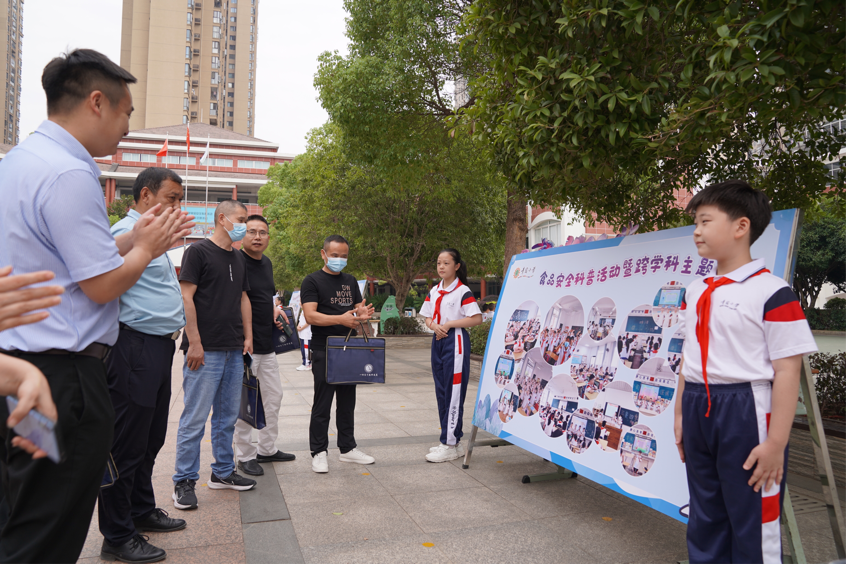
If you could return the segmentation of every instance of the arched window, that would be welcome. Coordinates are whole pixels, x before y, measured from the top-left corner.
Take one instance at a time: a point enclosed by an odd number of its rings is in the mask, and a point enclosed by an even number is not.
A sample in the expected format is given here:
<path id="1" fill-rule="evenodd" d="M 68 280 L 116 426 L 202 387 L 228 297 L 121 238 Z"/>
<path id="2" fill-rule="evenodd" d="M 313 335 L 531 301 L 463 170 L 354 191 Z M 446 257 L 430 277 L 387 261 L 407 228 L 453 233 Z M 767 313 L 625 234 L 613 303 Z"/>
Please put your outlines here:
<path id="1" fill-rule="evenodd" d="M 533 245 L 541 242 L 543 238 L 550 240 L 555 246 L 563 244 L 560 238 L 560 226 L 561 222 L 557 220 L 548 220 L 539 224 L 533 228 Z"/>

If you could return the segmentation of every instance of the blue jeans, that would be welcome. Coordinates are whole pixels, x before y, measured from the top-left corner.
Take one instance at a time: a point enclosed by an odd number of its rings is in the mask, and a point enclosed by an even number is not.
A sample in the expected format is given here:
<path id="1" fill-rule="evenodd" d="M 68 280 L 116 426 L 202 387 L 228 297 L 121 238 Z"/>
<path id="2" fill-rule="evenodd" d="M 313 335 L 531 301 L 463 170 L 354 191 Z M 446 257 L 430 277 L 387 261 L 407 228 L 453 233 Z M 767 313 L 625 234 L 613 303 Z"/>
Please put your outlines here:
<path id="1" fill-rule="evenodd" d="M 184 409 L 179 422 L 174 480 L 175 482 L 187 479 L 199 480 L 200 451 L 206 421 L 212 408 L 211 442 L 215 461 L 211 466 L 213 473 L 222 478 L 229 476 L 234 470 L 233 433 L 239 411 L 243 372 L 244 368 L 242 350 L 204 352 L 204 364 L 197 370 L 191 370 L 184 359 L 183 372 Z"/>

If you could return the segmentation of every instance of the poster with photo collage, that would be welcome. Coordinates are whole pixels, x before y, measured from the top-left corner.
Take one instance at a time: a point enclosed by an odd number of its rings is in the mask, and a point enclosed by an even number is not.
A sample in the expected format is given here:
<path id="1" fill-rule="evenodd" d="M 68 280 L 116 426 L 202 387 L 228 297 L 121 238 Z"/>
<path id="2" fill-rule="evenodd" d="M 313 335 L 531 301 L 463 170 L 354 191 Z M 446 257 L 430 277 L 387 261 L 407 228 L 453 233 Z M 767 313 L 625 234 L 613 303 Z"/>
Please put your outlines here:
<path id="1" fill-rule="evenodd" d="M 686 523 L 688 496 L 685 471 L 675 446 L 673 424 L 678 374 L 685 337 L 678 324 L 686 289 L 694 279 L 715 274 L 715 262 L 698 256 L 691 226 L 521 254 L 513 258 L 498 301 L 487 345 L 473 420 L 475 426 Z M 770 271 L 790 278 L 792 242 L 797 210 L 774 212 L 772 222 L 752 248 L 752 258 L 764 258 Z"/>

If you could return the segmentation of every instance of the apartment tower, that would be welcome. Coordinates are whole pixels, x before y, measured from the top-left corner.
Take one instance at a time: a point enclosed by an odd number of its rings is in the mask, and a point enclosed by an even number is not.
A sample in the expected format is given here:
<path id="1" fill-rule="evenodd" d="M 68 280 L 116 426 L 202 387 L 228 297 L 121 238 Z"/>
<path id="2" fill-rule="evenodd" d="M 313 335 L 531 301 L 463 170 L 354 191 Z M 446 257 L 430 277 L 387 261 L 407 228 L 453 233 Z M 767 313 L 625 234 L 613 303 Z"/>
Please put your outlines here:
<path id="1" fill-rule="evenodd" d="M 130 87 L 135 108 L 130 123 L 130 130 L 137 130 L 198 122 L 204 123 L 249 136 L 255 136 L 255 91 L 258 0 L 123 0 L 123 14 L 120 64 L 137 78 L 138 82 Z"/>
<path id="2" fill-rule="evenodd" d="M 23 0 L 0 0 L 0 39 L 0 60 L 5 67 L 5 80 L 0 83 L 0 100 L 4 101 L 4 112 L 3 136 L 0 140 L 0 144 L 14 145 L 20 142 L 20 131 L 19 127 L 20 111 L 21 79 L 21 56 L 23 12 Z"/>

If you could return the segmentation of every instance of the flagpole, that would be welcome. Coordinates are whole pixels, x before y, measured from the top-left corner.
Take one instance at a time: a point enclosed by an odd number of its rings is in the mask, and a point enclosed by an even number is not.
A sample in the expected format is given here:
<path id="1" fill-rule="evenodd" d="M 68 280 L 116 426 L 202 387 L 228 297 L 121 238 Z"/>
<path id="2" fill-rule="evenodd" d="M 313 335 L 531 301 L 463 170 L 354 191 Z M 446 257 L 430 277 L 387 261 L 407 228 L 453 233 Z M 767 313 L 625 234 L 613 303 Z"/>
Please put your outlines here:
<path id="1" fill-rule="evenodd" d="M 207 170 L 206 181 L 205 197 L 204 212 L 204 222 L 206 226 L 208 225 L 207 220 L 208 195 L 209 181 L 209 160 L 210 158 L 209 153 L 210 137 L 208 133 L 207 136 L 206 163 Z M 207 230 L 207 226 L 204 229 L 204 238 L 206 238 Z"/>

